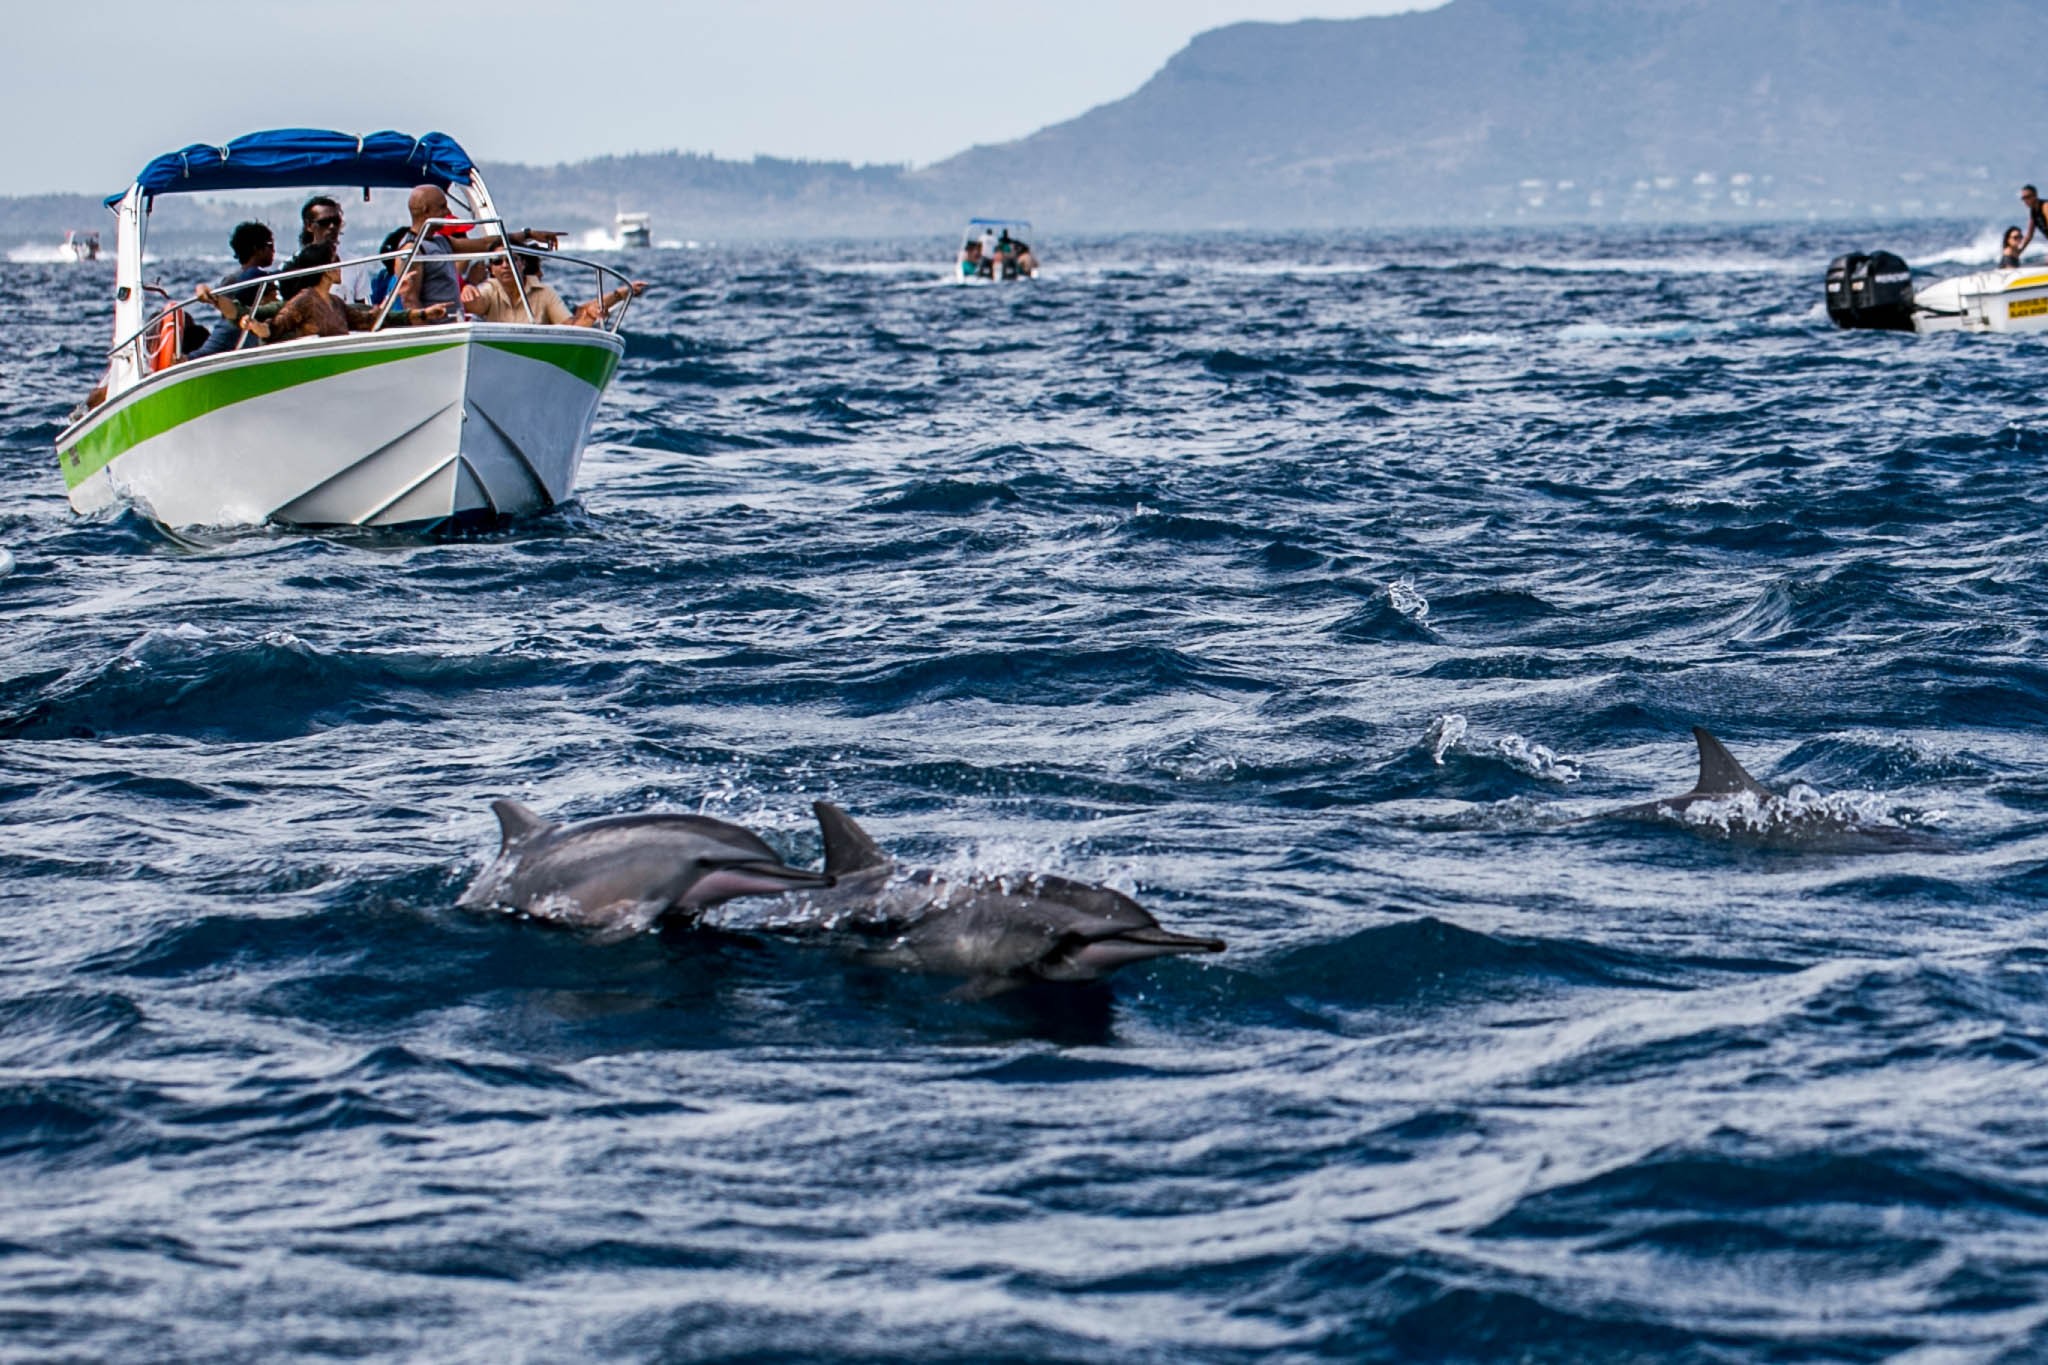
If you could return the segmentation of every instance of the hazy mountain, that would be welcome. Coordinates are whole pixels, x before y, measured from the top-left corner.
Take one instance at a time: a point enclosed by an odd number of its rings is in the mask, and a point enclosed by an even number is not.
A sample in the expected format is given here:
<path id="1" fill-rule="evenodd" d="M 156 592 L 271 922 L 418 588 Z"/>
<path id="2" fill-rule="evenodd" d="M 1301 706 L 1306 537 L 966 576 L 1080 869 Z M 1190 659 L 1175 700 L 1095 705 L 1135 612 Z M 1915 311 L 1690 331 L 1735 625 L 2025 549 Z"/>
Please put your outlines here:
<path id="1" fill-rule="evenodd" d="M 976 148 L 914 177 L 1061 221 L 1110 226 L 1310 225 L 1467 220 L 1483 215 L 1622 217 L 1969 212 L 2006 204 L 2033 163 L 2032 133 L 2048 110 L 2048 69 L 2021 56 L 2048 41 L 2048 6 L 2032 0 L 1456 0 L 1435 11 L 1381 18 L 1230 26 L 1200 35 L 1135 94 L 1009 145 Z"/>
<path id="2" fill-rule="evenodd" d="M 1559 218 L 1635 219 L 1942 214 L 2012 217 L 2017 182 L 2048 175 L 2030 145 L 2048 110 L 2048 68 L 2023 54 L 2048 49 L 2048 5 L 2032 0 L 1455 0 L 1431 12 L 1365 19 L 1234 25 L 1201 34 L 1132 95 L 1013 143 L 975 148 L 924 170 L 759 158 L 743 163 L 684 153 L 608 158 L 554 168 L 488 167 L 498 199 L 521 220 L 577 228 L 606 225 L 618 209 L 651 212 L 658 237 L 948 233 L 970 212 L 1027 214 L 1046 229 L 1330 226 Z M 0 205 L 0 229 L 79 227 L 85 200 Z M 239 206 L 196 209 L 182 218 L 218 236 Z"/>

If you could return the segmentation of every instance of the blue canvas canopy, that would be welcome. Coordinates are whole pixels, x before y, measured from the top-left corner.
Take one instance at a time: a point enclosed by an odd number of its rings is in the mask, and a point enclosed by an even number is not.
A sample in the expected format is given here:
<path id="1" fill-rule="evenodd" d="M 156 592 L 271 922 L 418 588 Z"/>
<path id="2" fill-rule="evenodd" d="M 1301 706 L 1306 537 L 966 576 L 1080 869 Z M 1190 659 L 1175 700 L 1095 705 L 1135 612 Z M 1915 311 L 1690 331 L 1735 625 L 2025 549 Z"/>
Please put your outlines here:
<path id="1" fill-rule="evenodd" d="M 474 164 L 468 154 L 446 133 L 430 132 L 418 137 L 390 130 L 360 136 L 327 130 L 285 129 L 251 133 L 220 146 L 197 144 L 157 157 L 144 168 L 135 181 L 147 195 L 244 189 L 327 186 L 408 187 L 430 182 L 444 188 L 469 176 Z M 118 204 L 126 192 L 108 197 L 109 207 Z"/>

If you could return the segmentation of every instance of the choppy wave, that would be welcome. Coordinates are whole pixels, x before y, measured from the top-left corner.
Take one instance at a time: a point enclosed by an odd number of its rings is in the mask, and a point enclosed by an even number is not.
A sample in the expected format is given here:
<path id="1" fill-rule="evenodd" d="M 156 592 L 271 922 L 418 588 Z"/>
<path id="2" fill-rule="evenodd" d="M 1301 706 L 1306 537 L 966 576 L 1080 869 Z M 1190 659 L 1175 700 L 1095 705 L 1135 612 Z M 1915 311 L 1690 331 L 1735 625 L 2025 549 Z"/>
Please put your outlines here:
<path id="1" fill-rule="evenodd" d="M 951 240 L 659 251 L 574 506 L 486 535 L 163 533 L 134 516 L 72 517 L 48 446 L 99 363 L 105 274 L 30 263 L 0 269 L 17 362 L 0 373 L 0 935 L 0 1350 L 34 1358 L 478 1358 L 2026 1360 L 2048 1344 L 2035 1095 L 2048 1050 L 2048 680 L 2036 350 L 2027 340 L 1834 334 L 1817 299 L 1828 258 L 1888 245 L 1919 265 L 1977 264 L 1975 224 L 1045 239 L 1045 277 L 1005 289 L 941 289 Z M 976 1002 L 767 935 L 750 905 L 609 946 L 454 903 L 499 845 L 488 802 L 508 794 L 559 818 L 666 808 L 745 822 L 796 863 L 822 857 L 811 801 L 840 801 L 905 863 L 959 874 L 1032 868 L 1113 884 L 1228 953 Z M 1702 723 L 1783 797 L 1684 803 L 1647 822 L 1592 818 L 1691 791 Z"/>

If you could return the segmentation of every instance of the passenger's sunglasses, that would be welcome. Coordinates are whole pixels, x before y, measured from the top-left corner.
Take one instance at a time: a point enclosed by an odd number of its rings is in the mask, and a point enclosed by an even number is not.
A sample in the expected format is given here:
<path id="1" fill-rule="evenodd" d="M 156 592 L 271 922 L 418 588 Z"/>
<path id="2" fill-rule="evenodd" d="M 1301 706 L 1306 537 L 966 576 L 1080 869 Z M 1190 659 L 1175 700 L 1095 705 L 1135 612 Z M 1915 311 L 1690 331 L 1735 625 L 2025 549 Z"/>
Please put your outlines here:
<path id="1" fill-rule="evenodd" d="M 343 219 L 339 216 L 330 215 L 314 218 L 310 225 L 314 227 L 338 227 L 342 225 Z"/>

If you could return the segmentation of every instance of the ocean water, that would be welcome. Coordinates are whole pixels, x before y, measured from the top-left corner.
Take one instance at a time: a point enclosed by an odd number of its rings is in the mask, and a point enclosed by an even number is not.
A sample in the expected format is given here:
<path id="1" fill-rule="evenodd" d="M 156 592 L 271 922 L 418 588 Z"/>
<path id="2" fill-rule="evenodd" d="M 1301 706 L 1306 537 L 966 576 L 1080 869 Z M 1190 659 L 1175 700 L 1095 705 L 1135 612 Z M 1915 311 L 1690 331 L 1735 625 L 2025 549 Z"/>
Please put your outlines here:
<path id="1" fill-rule="evenodd" d="M 943 243 L 656 251 L 574 504 L 520 526 L 467 535 L 164 533 L 130 516 L 72 516 L 50 447 L 105 345 L 105 267 L 0 266 L 12 350 L 0 390 L 0 1357 L 36 1359 L 614 1359 L 2012 1361 L 2048 1359 L 2048 603 L 2041 340 L 1835 334 L 1819 308 L 1820 272 L 1839 249 L 1885 245 L 1951 270 L 1980 251 L 1975 225 L 1049 240 L 1033 287 L 942 286 Z M 497 845 L 488 801 L 509 794 L 562 818 L 659 808 L 743 821 L 799 862 L 820 856 L 810 801 L 839 800 L 905 861 L 957 871 L 1033 868 L 1110 882 L 1228 953 L 1129 969 L 1109 985 L 957 1001 L 942 980 L 880 974 L 750 932 L 750 906 L 613 947 L 453 902 Z M 1724 818 L 1625 824 L 1583 818 L 1690 788 L 1698 723 L 1796 803 L 1914 837 L 1800 846 Z M 169 260 L 186 285 L 221 267 Z"/>

